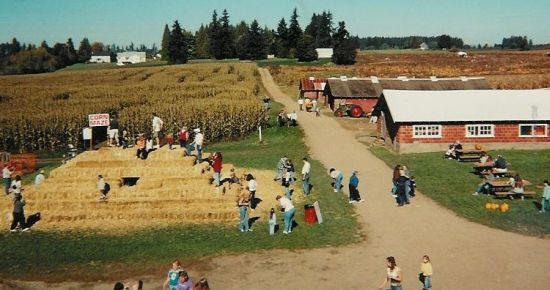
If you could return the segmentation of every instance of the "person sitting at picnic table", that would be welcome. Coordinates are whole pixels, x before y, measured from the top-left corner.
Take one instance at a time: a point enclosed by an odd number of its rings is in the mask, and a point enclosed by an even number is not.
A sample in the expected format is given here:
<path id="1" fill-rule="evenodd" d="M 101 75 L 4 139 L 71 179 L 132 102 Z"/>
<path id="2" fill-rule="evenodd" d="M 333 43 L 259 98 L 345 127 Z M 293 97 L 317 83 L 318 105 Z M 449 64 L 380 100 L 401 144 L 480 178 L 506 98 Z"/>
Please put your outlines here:
<path id="1" fill-rule="evenodd" d="M 508 171 L 507 167 L 507 163 L 505 159 L 500 155 L 499 156 L 498 154 L 497 159 L 494 163 L 493 173 L 505 173 Z"/>
<path id="2" fill-rule="evenodd" d="M 495 179 L 495 177 L 492 172 L 488 172 L 488 174 L 484 176 L 483 182 L 480 183 L 478 188 L 472 195 L 478 196 L 477 195 L 481 194 L 479 193 L 490 194 L 492 190 L 492 188 L 491 181 L 492 183 Z"/>
<path id="3" fill-rule="evenodd" d="M 524 193 L 524 183 L 522 179 L 519 174 L 517 174 L 512 178 L 510 178 L 510 183 L 513 188 L 511 192 L 519 195 Z"/>

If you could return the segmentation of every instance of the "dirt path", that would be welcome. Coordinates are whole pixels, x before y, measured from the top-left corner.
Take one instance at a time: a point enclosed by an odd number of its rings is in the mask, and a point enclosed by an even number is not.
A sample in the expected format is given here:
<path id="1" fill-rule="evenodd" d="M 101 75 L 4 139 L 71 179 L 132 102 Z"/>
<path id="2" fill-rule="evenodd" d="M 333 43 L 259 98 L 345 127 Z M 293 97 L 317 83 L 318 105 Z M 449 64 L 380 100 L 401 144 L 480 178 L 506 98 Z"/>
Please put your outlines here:
<path id="1" fill-rule="evenodd" d="M 360 190 L 367 202 L 356 205 L 360 221 L 365 225 L 369 241 L 360 244 L 338 248 L 326 248 L 291 252 L 285 250 L 265 251 L 242 255 L 232 255 L 213 258 L 209 264 L 209 270 L 191 272 L 193 278 L 202 275 L 208 276 L 213 289 L 374 289 L 385 277 L 384 260 L 386 256 L 394 255 L 404 274 L 404 289 L 420 289 L 417 276 L 420 259 L 425 253 L 431 255 L 434 267 L 434 289 L 550 289 L 550 241 L 502 231 L 469 222 L 425 197 L 420 193 L 409 206 L 398 209 L 389 193 L 391 169 L 369 152 L 366 147 L 355 139 L 352 132 L 343 129 L 333 118 L 323 117 L 318 118 L 300 111 L 298 121 L 306 133 L 306 141 L 314 158 L 319 160 L 327 167 L 335 167 L 344 171 L 346 181 L 353 170 L 360 170 Z M 267 70 L 260 69 L 266 89 L 276 101 L 282 103 L 291 111 L 296 107 L 295 102 L 281 92 L 273 81 Z M 160 285 L 161 281 L 149 281 L 147 289 L 155 289 L 151 283 Z M 104 284 L 93 289 L 113 289 Z"/>

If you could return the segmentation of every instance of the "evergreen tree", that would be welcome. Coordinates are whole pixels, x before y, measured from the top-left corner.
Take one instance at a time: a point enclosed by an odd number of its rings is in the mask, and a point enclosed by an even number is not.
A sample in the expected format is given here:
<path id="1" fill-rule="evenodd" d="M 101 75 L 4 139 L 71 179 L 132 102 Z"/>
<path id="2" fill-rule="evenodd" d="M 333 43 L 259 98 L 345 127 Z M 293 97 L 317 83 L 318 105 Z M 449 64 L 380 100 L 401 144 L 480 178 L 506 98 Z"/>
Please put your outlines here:
<path id="1" fill-rule="evenodd" d="M 235 42 L 233 30 L 229 23 L 229 16 L 228 12 L 224 8 L 222 15 L 220 19 L 220 28 L 218 37 L 219 45 L 219 55 L 215 55 L 216 59 L 224 59 L 233 58 L 235 53 Z"/>
<path id="2" fill-rule="evenodd" d="M 91 47 L 89 40 L 85 37 L 81 42 L 79 47 L 77 55 L 78 55 L 78 62 L 83 63 L 89 60 L 91 57 L 92 50 Z"/>
<path id="3" fill-rule="evenodd" d="M 267 54 L 265 41 L 262 34 L 257 20 L 254 20 L 251 24 L 247 38 L 247 51 L 248 59 L 254 60 L 265 59 L 267 58 Z"/>
<path id="4" fill-rule="evenodd" d="M 165 25 L 162 38 L 161 47 L 161 59 L 167 61 L 168 59 L 168 52 L 170 37 L 170 30 L 167 24 L 165 24 Z"/>
<path id="5" fill-rule="evenodd" d="M 51 52 L 51 54 L 55 56 L 56 62 L 56 67 L 59 68 L 65 67 L 71 64 L 69 59 L 67 45 L 65 44 L 57 43 L 52 47 Z"/>
<path id="6" fill-rule="evenodd" d="M 195 32 L 195 58 L 200 59 L 206 59 L 210 58 L 209 51 L 209 45 L 208 28 L 203 25 L 202 24 L 198 31 Z"/>
<path id="7" fill-rule="evenodd" d="M 272 54 L 276 54 L 277 49 L 275 39 L 275 32 L 271 29 L 270 29 L 266 26 L 265 25 L 263 31 L 262 29 L 262 34 L 265 41 L 267 52 L 268 55 Z"/>
<path id="8" fill-rule="evenodd" d="M 297 9 L 295 8 L 292 15 L 290 20 L 290 24 L 288 30 L 288 46 L 289 50 L 293 48 L 295 49 L 298 41 L 300 38 L 302 34 L 302 30 L 298 22 L 298 18 Z"/>
<path id="9" fill-rule="evenodd" d="M 238 24 L 237 24 L 234 30 L 235 34 L 236 44 L 236 55 L 239 59 L 243 60 L 245 59 L 249 59 L 248 52 L 248 47 L 247 49 L 248 41 L 249 28 L 245 21 L 242 21 Z"/>
<path id="10" fill-rule="evenodd" d="M 12 55 L 18 53 L 20 50 L 21 52 L 21 44 L 17 41 L 18 40 L 14 37 L 10 46 L 10 50 L 9 54 Z"/>
<path id="11" fill-rule="evenodd" d="M 74 47 L 74 42 L 73 44 L 72 38 L 68 38 L 67 43 L 66 41 L 67 50 L 67 54 L 69 61 L 70 64 L 73 64 L 77 62 L 78 58 L 77 53 Z"/>
<path id="12" fill-rule="evenodd" d="M 170 35 L 170 39 L 168 47 L 168 62 L 171 64 L 179 64 L 186 63 L 188 59 L 188 48 L 185 37 L 178 21 L 176 20 L 173 25 Z"/>
<path id="13" fill-rule="evenodd" d="M 46 41 L 44 39 L 41 43 L 40 47 L 46 49 L 47 52 L 49 49 L 50 49 Z"/>
<path id="14" fill-rule="evenodd" d="M 195 53 L 196 47 L 195 38 L 192 32 L 190 31 L 183 30 L 183 34 L 186 45 L 186 49 L 188 57 L 189 58 L 195 58 Z"/>
<path id="15" fill-rule="evenodd" d="M 288 30 L 287 25 L 284 18 L 282 18 L 279 22 L 278 24 L 276 37 L 275 41 L 276 51 L 275 55 L 280 58 L 285 58 L 287 57 L 289 52 L 288 37 Z"/>
<path id="16" fill-rule="evenodd" d="M 332 46 L 332 36 L 334 28 L 333 25 L 333 17 L 330 11 L 326 12 L 324 10 L 321 16 L 320 14 L 319 26 L 317 31 L 317 35 L 315 39 L 315 44 L 316 48 L 327 48 Z"/>
<path id="17" fill-rule="evenodd" d="M 209 38 L 209 43 L 210 55 L 211 55 L 217 59 L 221 59 L 222 57 L 222 48 L 223 50 L 222 44 L 220 40 L 221 31 L 221 27 L 220 22 L 217 17 L 217 13 L 215 9 L 212 16 L 212 20 L 210 24 Z"/>
<path id="18" fill-rule="evenodd" d="M 318 56 L 317 52 L 315 49 L 315 45 L 313 37 L 307 34 L 303 34 L 301 38 L 299 40 L 297 44 L 296 52 L 296 56 L 300 62 L 308 62 L 312 61 L 317 60 Z"/>
<path id="19" fill-rule="evenodd" d="M 437 44 L 440 49 L 450 49 L 452 46 L 452 40 L 450 36 L 445 34 L 440 36 L 437 39 Z"/>
<path id="20" fill-rule="evenodd" d="M 343 22 L 339 22 L 339 26 L 337 32 L 333 35 L 334 47 L 332 59 L 333 63 L 340 65 L 347 65 L 354 64 L 357 52 L 353 41 L 349 38 L 349 33 L 345 27 L 345 22 L 341 21 Z"/>

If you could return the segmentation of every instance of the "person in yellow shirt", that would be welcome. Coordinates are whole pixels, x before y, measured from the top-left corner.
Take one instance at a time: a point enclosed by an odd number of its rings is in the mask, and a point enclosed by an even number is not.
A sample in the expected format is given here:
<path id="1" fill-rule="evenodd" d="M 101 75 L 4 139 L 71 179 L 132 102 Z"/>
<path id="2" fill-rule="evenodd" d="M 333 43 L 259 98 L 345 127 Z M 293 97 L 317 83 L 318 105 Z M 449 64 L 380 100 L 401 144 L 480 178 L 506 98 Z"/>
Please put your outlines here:
<path id="1" fill-rule="evenodd" d="M 423 285 L 423 290 L 431 289 L 432 285 L 432 277 L 433 273 L 432 266 L 430 259 L 428 255 L 424 255 L 422 259 L 422 262 L 420 266 L 420 273 L 419 278 L 421 282 Z"/>

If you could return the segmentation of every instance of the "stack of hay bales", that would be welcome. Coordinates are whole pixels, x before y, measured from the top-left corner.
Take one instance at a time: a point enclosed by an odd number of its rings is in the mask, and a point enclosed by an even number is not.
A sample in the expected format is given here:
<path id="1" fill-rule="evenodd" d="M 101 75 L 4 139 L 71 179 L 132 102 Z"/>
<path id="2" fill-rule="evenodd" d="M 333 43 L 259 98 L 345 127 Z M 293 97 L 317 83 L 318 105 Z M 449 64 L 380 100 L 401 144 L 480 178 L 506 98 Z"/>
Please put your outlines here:
<path id="1" fill-rule="evenodd" d="M 136 159 L 135 150 L 115 148 L 103 148 L 99 150 L 84 152 L 57 169 L 53 170 L 41 186 L 36 187 L 29 185 L 25 186 L 24 196 L 27 202 L 26 213 L 42 212 L 42 220 L 34 226 L 42 229 L 75 230 L 129 231 L 147 227 L 158 227 L 186 223 L 228 222 L 236 225 L 238 218 L 236 202 L 238 196 L 246 191 L 246 180 L 241 180 L 243 186 L 225 184 L 217 189 L 211 184 L 213 172 L 206 162 L 194 165 L 196 159 L 192 156 L 184 156 L 183 150 L 169 150 L 164 147 L 151 153 L 147 160 Z M 257 196 L 262 200 L 254 214 L 265 220 L 270 207 L 276 207 L 275 196 L 284 192 L 279 183 L 272 182 L 274 172 L 266 170 L 252 170 L 235 168 L 230 164 L 223 164 L 222 179 L 229 177 L 231 168 L 239 178 L 250 172 L 255 176 L 258 183 Z M 98 174 L 102 174 L 111 187 L 107 202 L 98 202 L 99 194 L 96 186 Z M 11 199 L 1 199 L 0 205 L 3 216 L 10 215 L 12 209 Z M 140 177 L 135 186 L 122 186 L 122 177 Z M 8 227 L 8 219 L 3 219 L 3 226 Z M 298 199 L 302 195 L 296 191 L 295 195 Z"/>

